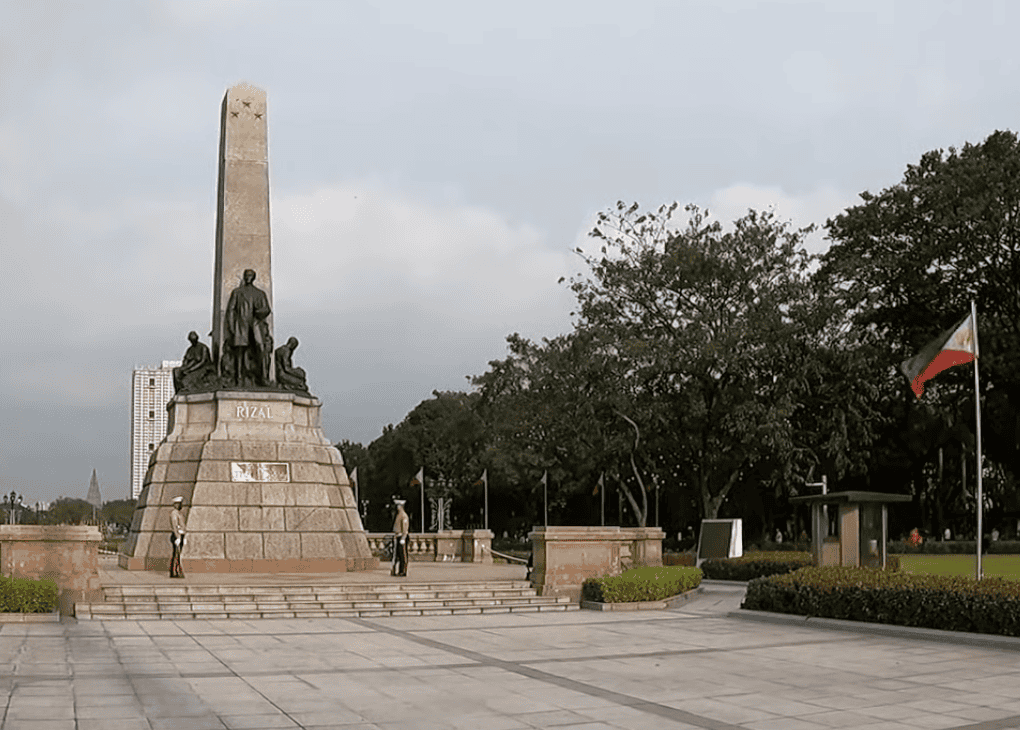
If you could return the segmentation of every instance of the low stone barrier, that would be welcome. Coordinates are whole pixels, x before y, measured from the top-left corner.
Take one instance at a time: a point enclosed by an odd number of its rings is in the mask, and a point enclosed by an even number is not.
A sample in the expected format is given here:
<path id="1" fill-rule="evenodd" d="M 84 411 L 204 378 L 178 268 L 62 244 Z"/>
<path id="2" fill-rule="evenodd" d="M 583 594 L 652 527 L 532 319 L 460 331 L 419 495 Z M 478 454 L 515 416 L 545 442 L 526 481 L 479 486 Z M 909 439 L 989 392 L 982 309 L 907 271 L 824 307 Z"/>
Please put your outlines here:
<path id="1" fill-rule="evenodd" d="M 102 536 L 96 526 L 38 525 L 0 525 L 0 572 L 8 578 L 51 579 L 56 583 L 60 592 L 61 613 L 71 614 L 74 602 L 103 600 L 98 573 L 98 547 Z"/>
<path id="2" fill-rule="evenodd" d="M 632 567 L 662 565 L 662 543 L 665 533 L 658 527 L 635 528 L 559 526 L 555 527 L 536 527 L 530 534 L 533 552 L 532 584 L 539 596 L 552 595 L 566 595 L 576 602 L 580 600 L 582 584 L 586 578 L 607 575 L 617 575 Z"/>
<path id="3" fill-rule="evenodd" d="M 429 562 L 459 562 L 492 563 L 491 545 L 493 536 L 492 531 L 483 529 L 451 530 L 435 533 L 410 533 L 409 555 L 410 561 Z M 368 533 L 368 542 L 373 556 L 381 558 L 388 554 L 394 533 Z"/>

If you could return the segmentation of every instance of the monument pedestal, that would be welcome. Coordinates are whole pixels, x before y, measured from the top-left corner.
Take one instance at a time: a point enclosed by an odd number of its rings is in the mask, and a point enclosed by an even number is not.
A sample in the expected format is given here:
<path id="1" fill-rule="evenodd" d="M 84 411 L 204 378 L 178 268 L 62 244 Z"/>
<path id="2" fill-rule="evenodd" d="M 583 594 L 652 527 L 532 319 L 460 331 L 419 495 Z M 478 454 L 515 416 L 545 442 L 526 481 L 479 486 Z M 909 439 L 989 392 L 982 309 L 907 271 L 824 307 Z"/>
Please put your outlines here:
<path id="1" fill-rule="evenodd" d="M 284 392 L 218 391 L 214 393 L 175 396 L 169 403 L 168 435 L 153 454 L 119 564 L 129 570 L 168 570 L 171 551 L 169 516 L 173 497 L 183 496 L 187 535 L 181 558 L 183 572 L 332 572 L 374 569 L 379 561 L 372 556 L 340 452 L 327 441 L 320 426 L 320 400 Z"/>

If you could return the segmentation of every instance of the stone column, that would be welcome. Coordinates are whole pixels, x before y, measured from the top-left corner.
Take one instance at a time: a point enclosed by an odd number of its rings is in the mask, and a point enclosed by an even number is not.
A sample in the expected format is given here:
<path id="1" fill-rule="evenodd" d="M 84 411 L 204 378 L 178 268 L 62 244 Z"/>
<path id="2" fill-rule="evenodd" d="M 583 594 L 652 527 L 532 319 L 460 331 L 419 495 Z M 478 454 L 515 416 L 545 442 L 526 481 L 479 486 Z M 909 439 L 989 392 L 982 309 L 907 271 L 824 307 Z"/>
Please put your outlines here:
<path id="1" fill-rule="evenodd" d="M 213 301 L 212 346 L 213 359 L 218 363 L 222 349 L 224 316 L 230 293 L 241 283 L 244 270 L 250 268 L 256 272 L 255 286 L 264 291 L 273 308 L 273 290 L 271 264 L 267 128 L 266 119 L 266 95 L 264 91 L 242 82 L 228 90 L 222 103 Z M 273 335 L 273 315 L 268 321 L 270 335 Z"/>

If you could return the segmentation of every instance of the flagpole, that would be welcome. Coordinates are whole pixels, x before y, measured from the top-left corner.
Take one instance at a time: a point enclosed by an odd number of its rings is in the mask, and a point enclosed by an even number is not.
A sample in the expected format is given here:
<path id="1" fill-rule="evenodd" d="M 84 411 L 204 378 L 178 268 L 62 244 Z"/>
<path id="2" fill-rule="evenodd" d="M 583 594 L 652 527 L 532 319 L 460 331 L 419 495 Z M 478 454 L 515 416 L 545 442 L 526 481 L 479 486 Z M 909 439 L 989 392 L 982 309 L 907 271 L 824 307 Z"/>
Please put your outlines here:
<path id="1" fill-rule="evenodd" d="M 606 490 L 604 482 L 604 473 L 603 471 L 600 477 L 601 501 L 601 516 L 602 526 L 605 527 L 605 492 Z"/>
<path id="2" fill-rule="evenodd" d="M 484 488 L 484 526 L 487 531 L 489 529 L 488 512 L 488 491 L 487 468 L 482 471 L 483 473 L 482 477 Z"/>
<path id="3" fill-rule="evenodd" d="M 422 466 L 419 472 L 420 477 L 421 501 L 421 533 L 425 535 L 425 506 L 424 483 L 424 470 Z"/>
<path id="4" fill-rule="evenodd" d="M 983 533 L 982 453 L 981 418 L 978 358 L 979 360 L 978 332 L 975 300 L 971 300 L 971 311 L 974 339 L 974 372 L 975 394 L 976 424 L 976 467 L 977 477 L 976 481 L 977 509 L 977 538 L 976 543 L 977 551 L 976 576 L 979 581 L 983 578 L 982 547 Z"/>
<path id="5" fill-rule="evenodd" d="M 548 487 L 547 470 L 543 473 L 544 497 L 544 522 L 546 529 L 548 526 Z"/>

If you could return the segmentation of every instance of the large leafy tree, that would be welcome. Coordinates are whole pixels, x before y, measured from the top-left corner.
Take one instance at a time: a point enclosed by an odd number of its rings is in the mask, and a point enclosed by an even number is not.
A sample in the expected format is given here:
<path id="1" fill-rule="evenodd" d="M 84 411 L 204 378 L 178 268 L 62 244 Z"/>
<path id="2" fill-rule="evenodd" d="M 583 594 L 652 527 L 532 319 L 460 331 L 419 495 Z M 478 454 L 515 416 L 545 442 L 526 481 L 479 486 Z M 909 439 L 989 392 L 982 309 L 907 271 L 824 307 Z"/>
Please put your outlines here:
<path id="1" fill-rule="evenodd" d="M 885 344 L 873 352 L 875 369 L 894 374 L 899 363 L 961 317 L 976 299 L 980 342 L 986 469 L 1005 469 L 998 482 L 1008 492 L 1020 469 L 1017 447 L 1020 421 L 1020 372 L 1017 361 L 1020 344 L 1020 142 L 1014 132 L 996 131 L 981 143 L 927 152 L 916 165 L 908 165 L 900 182 L 877 193 L 862 192 L 861 202 L 825 224 L 832 243 L 816 276 L 816 283 L 837 293 L 857 328 Z M 967 461 L 973 462 L 974 430 L 972 373 L 966 368 L 954 368 L 927 384 L 923 402 L 918 402 L 907 388 L 906 380 L 896 374 L 897 388 L 885 391 L 880 407 L 888 417 L 880 461 L 896 465 L 901 481 L 911 484 L 924 522 L 937 529 L 961 506 L 972 486 L 963 481 Z M 892 474 L 876 463 L 875 475 Z M 1010 501 L 1006 492 L 996 499 Z M 946 469 L 947 458 L 955 468 Z"/>
<path id="2" fill-rule="evenodd" d="M 534 485 L 532 503 L 541 504 L 536 481 L 547 470 L 551 479 L 550 502 L 553 519 L 575 521 L 590 519 L 594 502 L 592 488 L 604 474 L 626 499 L 638 525 L 645 526 L 649 517 L 648 480 L 657 478 L 657 471 L 647 469 L 648 453 L 642 443 L 642 422 L 647 420 L 626 386 L 618 353 L 586 329 L 534 343 L 515 334 L 507 338 L 510 352 L 506 360 L 490 362 L 490 371 L 472 380 L 480 392 L 482 412 L 492 426 L 491 453 L 522 484 Z"/>
<path id="3" fill-rule="evenodd" d="M 425 469 L 426 495 L 453 498 L 454 524 L 479 523 L 482 509 L 482 493 L 476 482 L 482 471 L 486 440 L 486 426 L 476 412 L 477 394 L 435 391 L 433 398 L 421 402 L 396 426 L 387 426 L 379 437 L 371 443 L 364 454 L 348 445 L 346 450 L 354 457 L 347 468 L 359 467 L 359 476 L 365 489 L 361 496 L 388 507 L 393 496 L 401 496 L 408 499 L 409 512 L 416 513 L 413 525 L 421 518 L 418 487 L 409 484 L 420 467 Z M 387 514 L 385 510 L 371 509 L 369 521 L 380 529 L 389 529 L 380 522 Z M 361 470 L 361 463 L 366 463 L 366 471 Z"/>
<path id="4" fill-rule="evenodd" d="M 715 518 L 734 486 L 760 463 L 772 459 L 777 464 L 766 480 L 788 479 L 794 468 L 793 415 L 797 407 L 798 366 L 794 344 L 804 336 L 803 312 L 811 308 L 807 272 L 811 259 L 801 245 L 810 229 L 792 230 L 769 212 L 750 211 L 727 232 L 696 206 L 686 206 L 687 225 L 678 230 L 673 222 L 677 203 L 644 213 L 637 205 L 620 204 L 600 214 L 590 237 L 601 245 L 598 254 L 578 249 L 591 274 L 570 280 L 580 305 L 578 327 L 596 332 L 626 363 L 626 372 L 635 397 L 656 405 L 644 411 L 649 421 L 671 435 L 673 460 L 683 468 L 682 481 L 696 492 L 704 518 Z"/>
<path id="5" fill-rule="evenodd" d="M 107 501 L 103 506 L 101 512 L 101 520 L 108 525 L 113 525 L 120 531 L 125 533 L 129 530 L 135 509 L 136 503 L 136 499 L 120 499 Z"/>

